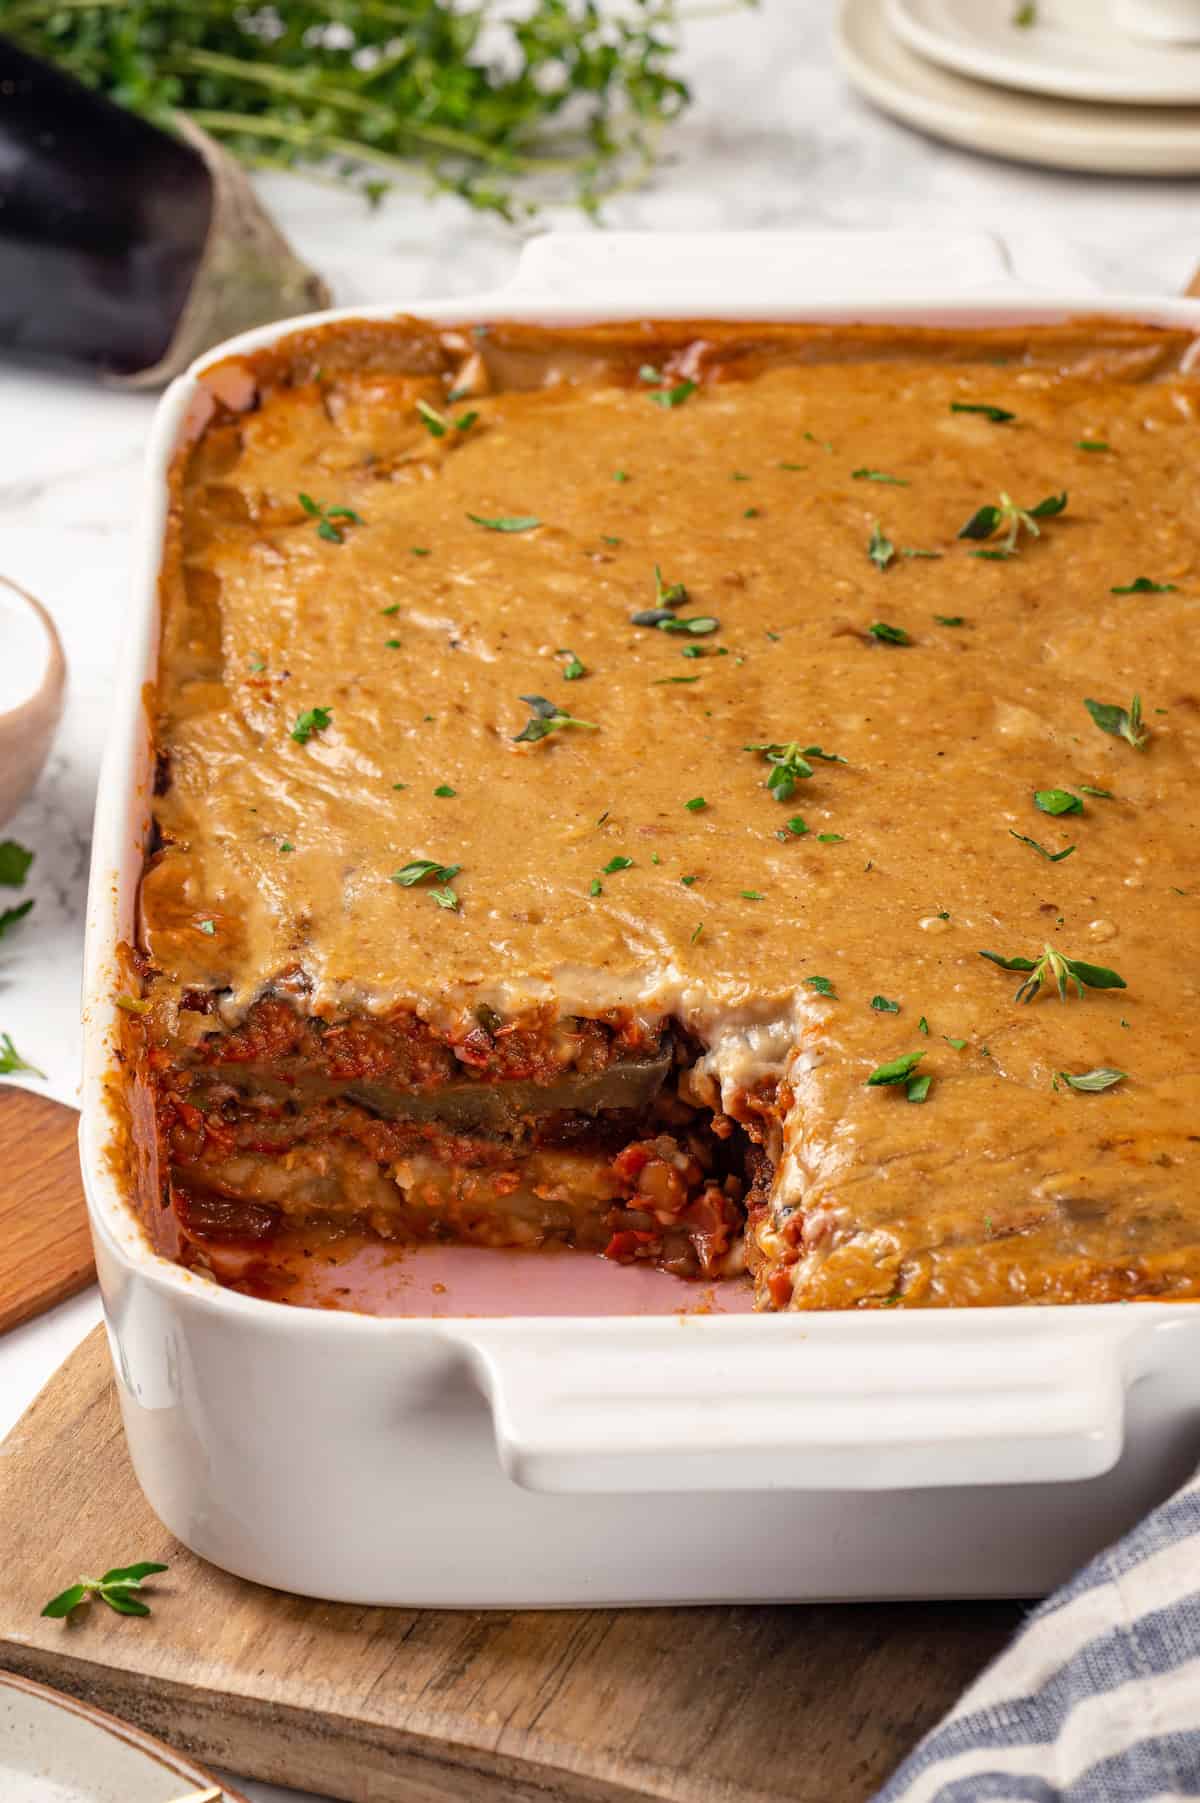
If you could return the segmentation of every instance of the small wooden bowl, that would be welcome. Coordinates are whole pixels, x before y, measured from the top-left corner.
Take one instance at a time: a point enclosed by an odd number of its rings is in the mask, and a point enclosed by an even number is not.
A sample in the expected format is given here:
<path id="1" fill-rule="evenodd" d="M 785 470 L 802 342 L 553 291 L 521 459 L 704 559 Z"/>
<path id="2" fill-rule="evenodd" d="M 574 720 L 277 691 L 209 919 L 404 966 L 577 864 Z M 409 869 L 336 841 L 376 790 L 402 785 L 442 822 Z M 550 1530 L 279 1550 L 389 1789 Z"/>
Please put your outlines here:
<path id="1" fill-rule="evenodd" d="M 31 792 L 42 771 L 62 712 L 67 671 L 61 643 L 51 618 L 39 601 L 10 579 L 0 575 L 0 643 L 5 651 L 0 675 L 0 826 L 4 825 Z"/>

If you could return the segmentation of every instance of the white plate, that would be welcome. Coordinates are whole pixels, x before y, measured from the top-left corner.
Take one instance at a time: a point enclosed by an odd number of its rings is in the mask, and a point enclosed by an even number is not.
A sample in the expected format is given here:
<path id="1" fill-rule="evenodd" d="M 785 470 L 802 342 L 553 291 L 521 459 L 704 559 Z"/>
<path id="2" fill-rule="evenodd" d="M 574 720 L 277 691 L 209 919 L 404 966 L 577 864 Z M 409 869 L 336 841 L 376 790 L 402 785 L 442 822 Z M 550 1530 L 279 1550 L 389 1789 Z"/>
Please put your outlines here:
<path id="1" fill-rule="evenodd" d="M 14 1675 L 0 1672 L 0 1796 L 12 1803 L 170 1803 L 201 1795 L 214 1786 L 221 1803 L 248 1803 L 242 1793 L 221 1786 L 213 1775 L 147 1734 L 69 1696 Z"/>
<path id="2" fill-rule="evenodd" d="M 883 110 L 913 127 L 968 148 L 1043 166 L 1105 174 L 1200 175 L 1200 111 L 1195 107 L 1115 106 L 1029 95 L 971 80 L 930 63 L 912 52 L 893 35 L 887 20 L 888 0 L 842 0 L 835 32 L 835 51 L 850 83 Z M 1009 0 L 995 0 L 1007 11 Z"/>
<path id="3" fill-rule="evenodd" d="M 907 47 L 945 67 L 970 77 L 1025 91 L 1082 100 L 1161 107 L 1200 104 L 1200 45 L 1170 45 L 1137 41 L 1115 27 L 1105 0 L 1038 0 L 1035 24 L 1023 28 L 1012 23 L 1017 0 L 887 0 L 887 19 L 892 30 Z"/>

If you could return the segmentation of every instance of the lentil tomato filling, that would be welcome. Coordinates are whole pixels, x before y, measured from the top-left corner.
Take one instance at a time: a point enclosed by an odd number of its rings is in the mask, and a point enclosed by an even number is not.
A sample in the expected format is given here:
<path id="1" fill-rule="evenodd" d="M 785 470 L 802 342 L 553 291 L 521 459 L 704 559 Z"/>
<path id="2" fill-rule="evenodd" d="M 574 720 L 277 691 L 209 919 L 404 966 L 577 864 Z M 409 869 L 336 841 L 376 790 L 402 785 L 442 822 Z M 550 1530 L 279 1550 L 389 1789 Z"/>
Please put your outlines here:
<path id="1" fill-rule="evenodd" d="M 303 1221 L 399 1239 L 580 1248 L 700 1277 L 751 1268 L 760 1308 L 931 1306 L 1200 1295 L 1200 1077 L 1197 856 L 1200 385 L 1189 333 L 1103 319 L 982 329 L 652 322 L 573 328 L 342 321 L 204 375 L 171 477 L 159 673 L 150 703 L 158 772 L 124 1016 L 143 1209 L 159 1244 L 217 1272 L 219 1247 L 263 1245 Z"/>
<path id="2" fill-rule="evenodd" d="M 214 1243 L 266 1243 L 283 1228 L 306 1225 L 367 1227 L 387 1240 L 530 1248 L 558 1242 L 624 1262 L 647 1260 L 682 1277 L 727 1277 L 742 1271 L 746 1192 L 764 1159 L 760 1117 L 747 1113 L 748 1128 L 687 1098 L 695 1050 L 673 1033 L 578 1019 L 506 1026 L 493 1016 L 444 1041 L 414 1019 L 322 1023 L 274 997 L 258 1001 L 238 1029 L 221 1031 L 210 998 L 187 993 L 175 1018 L 187 1025 L 172 1045 L 163 1004 L 142 1021 L 146 1035 L 165 1034 L 147 1057 L 169 1177 L 169 1199 L 188 1262 L 212 1265 Z"/>

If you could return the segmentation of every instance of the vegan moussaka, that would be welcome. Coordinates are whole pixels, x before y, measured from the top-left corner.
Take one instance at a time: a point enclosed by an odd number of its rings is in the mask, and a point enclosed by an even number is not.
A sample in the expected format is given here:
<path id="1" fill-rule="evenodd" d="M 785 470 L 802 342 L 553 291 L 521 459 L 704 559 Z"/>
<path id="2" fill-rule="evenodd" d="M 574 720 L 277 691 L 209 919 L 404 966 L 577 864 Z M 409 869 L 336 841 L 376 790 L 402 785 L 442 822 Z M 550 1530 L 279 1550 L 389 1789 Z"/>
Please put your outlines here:
<path id="1" fill-rule="evenodd" d="M 1114 322 L 977 330 L 649 322 L 589 328 L 442 327 L 399 321 L 331 323 L 208 370 L 172 475 L 159 676 L 149 697 L 157 759 L 152 829 L 120 1003 L 144 1216 L 161 1250 L 248 1290 L 275 1240 L 302 1231 L 484 1247 L 567 1248 L 694 1278 L 752 1281 L 765 1310 L 1102 1300 L 1200 1294 L 1200 391 L 1187 334 Z"/>

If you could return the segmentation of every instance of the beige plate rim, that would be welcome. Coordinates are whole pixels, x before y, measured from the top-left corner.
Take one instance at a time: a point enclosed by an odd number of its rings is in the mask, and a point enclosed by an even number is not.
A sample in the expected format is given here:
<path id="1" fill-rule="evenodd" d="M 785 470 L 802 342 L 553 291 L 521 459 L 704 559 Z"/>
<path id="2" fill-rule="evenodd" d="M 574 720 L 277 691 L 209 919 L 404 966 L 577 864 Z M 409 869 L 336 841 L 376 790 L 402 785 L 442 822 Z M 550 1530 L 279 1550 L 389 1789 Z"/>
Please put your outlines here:
<path id="1" fill-rule="evenodd" d="M 143 1730 L 69 1694 L 13 1672 L 0 1670 L 0 1687 L 25 1694 L 80 1718 L 167 1771 L 184 1786 L 198 1792 L 216 1786 L 222 1803 L 250 1803 L 243 1793 L 220 1780 L 214 1774 Z"/>
<path id="2" fill-rule="evenodd" d="M 1200 109 L 1110 105 L 1029 95 L 971 80 L 924 61 L 895 39 L 887 23 L 887 0 L 841 0 L 834 33 L 834 49 L 847 80 L 864 96 L 893 117 L 924 132 L 965 147 L 1017 161 L 1068 170 L 1107 174 L 1176 176 L 1200 174 Z"/>

